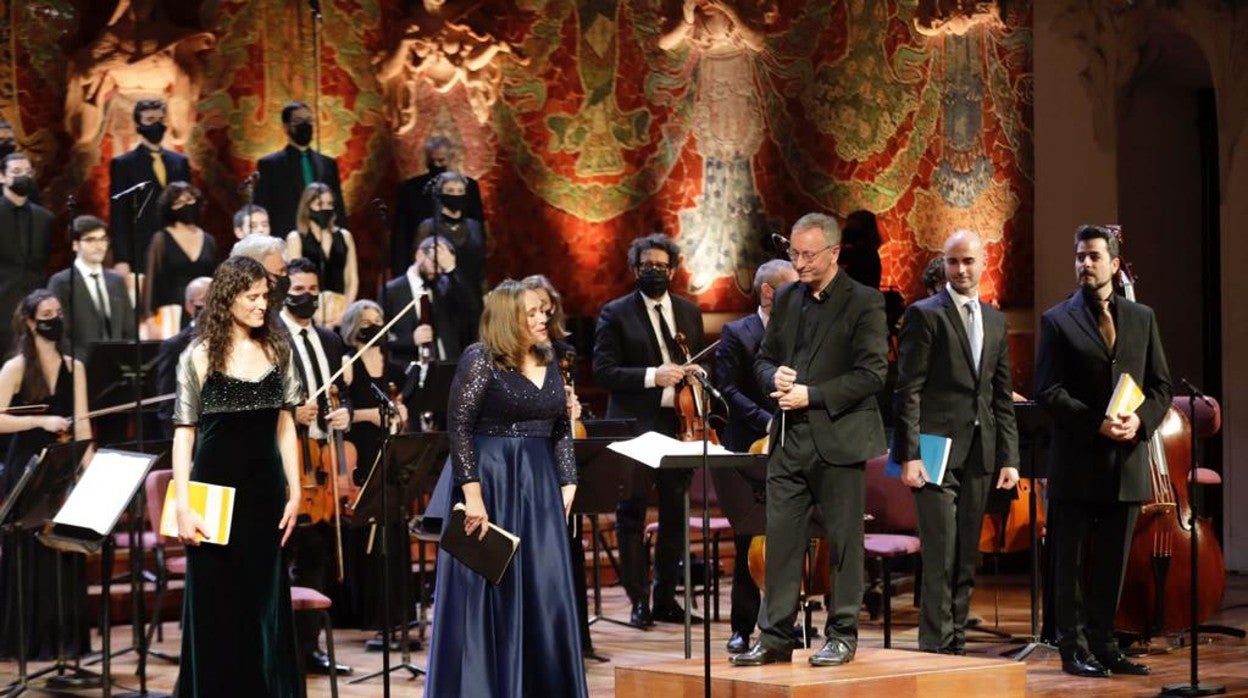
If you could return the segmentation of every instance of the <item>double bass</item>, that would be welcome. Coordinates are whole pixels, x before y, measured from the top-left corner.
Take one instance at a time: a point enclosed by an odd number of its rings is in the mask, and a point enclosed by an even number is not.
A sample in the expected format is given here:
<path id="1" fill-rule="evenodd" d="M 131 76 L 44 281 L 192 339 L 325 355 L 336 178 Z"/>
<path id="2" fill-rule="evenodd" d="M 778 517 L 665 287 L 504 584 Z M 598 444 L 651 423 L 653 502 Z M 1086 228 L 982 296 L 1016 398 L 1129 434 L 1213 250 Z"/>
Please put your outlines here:
<path id="1" fill-rule="evenodd" d="M 1163 634 L 1183 632 L 1192 626 L 1190 599 L 1196 593 L 1197 615 L 1193 622 L 1200 624 L 1218 610 L 1225 588 L 1225 568 L 1223 554 L 1209 518 L 1195 519 L 1198 528 L 1195 552 L 1200 587 L 1192 589 L 1192 509 L 1189 486 L 1194 465 L 1191 448 L 1193 427 L 1184 414 L 1171 405 L 1148 441 L 1148 447 L 1153 498 L 1142 505 L 1130 546 L 1121 597 L 1115 622 L 1116 629 L 1141 636 L 1145 640 Z M 1135 280 L 1128 263 L 1124 261 L 1119 274 L 1124 296 L 1133 302 Z"/>

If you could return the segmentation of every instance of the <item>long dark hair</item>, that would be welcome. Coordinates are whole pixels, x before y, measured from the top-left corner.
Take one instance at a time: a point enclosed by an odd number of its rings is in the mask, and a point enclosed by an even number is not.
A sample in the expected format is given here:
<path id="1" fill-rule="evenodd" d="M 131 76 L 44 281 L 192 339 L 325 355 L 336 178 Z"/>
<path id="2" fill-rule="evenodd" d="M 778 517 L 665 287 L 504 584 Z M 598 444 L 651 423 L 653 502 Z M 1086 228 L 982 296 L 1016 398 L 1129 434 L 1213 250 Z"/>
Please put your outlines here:
<path id="1" fill-rule="evenodd" d="M 33 333 L 27 325 L 27 320 L 34 321 L 39 305 L 46 300 L 57 297 L 48 289 L 36 289 L 28 294 L 19 304 L 12 317 L 12 328 L 14 337 L 13 354 L 23 356 L 24 363 L 20 394 L 24 402 L 31 404 L 45 400 L 51 396 L 51 389 L 47 382 L 38 356 Z M 60 352 L 59 345 L 56 351 Z"/>
<path id="2" fill-rule="evenodd" d="M 248 257 L 232 256 L 220 264 L 214 274 L 203 309 L 195 327 L 198 340 L 207 344 L 208 360 L 208 374 L 224 371 L 233 348 L 231 331 L 235 321 L 231 311 L 234 301 L 257 281 L 264 280 L 272 287 L 264 268 L 259 262 Z M 262 345 L 269 360 L 283 368 L 289 359 L 289 346 L 278 323 L 276 305 L 270 304 L 266 311 L 264 324 L 251 330 L 251 337 Z"/>

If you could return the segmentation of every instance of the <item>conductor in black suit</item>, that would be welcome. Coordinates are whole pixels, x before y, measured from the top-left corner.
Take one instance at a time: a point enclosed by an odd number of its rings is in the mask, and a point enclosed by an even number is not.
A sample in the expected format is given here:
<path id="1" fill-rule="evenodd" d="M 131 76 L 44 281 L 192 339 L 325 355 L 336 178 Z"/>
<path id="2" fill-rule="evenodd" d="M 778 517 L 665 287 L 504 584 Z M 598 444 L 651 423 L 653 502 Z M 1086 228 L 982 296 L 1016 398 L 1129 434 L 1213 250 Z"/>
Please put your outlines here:
<path id="1" fill-rule="evenodd" d="M 606 418 L 636 418 L 639 429 L 675 436 L 679 427 L 675 404 L 675 387 L 694 367 L 686 368 L 675 338 L 678 333 L 686 337 L 689 350 L 695 354 L 704 346 L 702 314 L 695 303 L 667 291 L 680 259 L 679 247 L 666 235 L 654 234 L 633 241 L 628 253 L 628 263 L 637 281 L 638 290 L 606 303 L 601 310 L 596 326 L 592 365 L 595 384 L 609 390 Z M 635 470 L 631 493 L 617 505 L 617 524 L 622 582 L 632 605 L 630 621 L 636 627 L 648 627 L 655 621 L 684 622 L 684 611 L 676 601 L 675 590 L 685 531 L 683 496 L 692 475 L 687 471 L 639 469 Z M 646 515 L 646 501 L 651 488 L 658 488 L 659 523 L 654 564 L 653 608 L 646 582 L 645 555 L 642 538 Z"/>
<path id="2" fill-rule="evenodd" d="M 50 239 L 53 216 L 47 209 L 30 200 L 35 191 L 32 164 L 28 156 L 20 152 L 12 152 L 0 162 L 0 184 L 3 188 L 3 194 L 0 198 L 0 351 L 6 356 L 11 352 L 13 340 L 11 318 L 23 298 L 31 291 L 43 287 L 50 253 Z"/>
<path id="3" fill-rule="evenodd" d="M 424 143 L 426 172 L 403 181 L 397 191 L 391 243 L 391 275 L 397 277 L 402 275 L 416 243 L 418 226 L 427 219 L 435 218 L 437 212 L 430 184 L 441 174 L 448 171 L 453 155 L 453 143 L 445 136 L 433 136 Z M 484 214 L 479 184 L 474 178 L 461 175 L 467 183 L 462 213 L 463 218 L 478 221 L 484 228 Z"/>
<path id="4" fill-rule="evenodd" d="M 782 413 L 772 421 L 767 483 L 767 527 L 766 592 L 759 618 L 761 638 L 748 652 L 732 657 L 733 664 L 748 666 L 791 660 L 803 555 L 809 539 L 808 526 L 813 503 L 821 507 L 832 561 L 833 595 L 825 631 L 826 643 L 808 659 L 813 666 L 839 665 L 853 660 L 857 644 L 858 612 L 863 598 L 865 461 L 886 451 L 884 432 L 876 396 L 884 384 L 888 346 L 883 295 L 839 272 L 840 229 L 834 218 L 813 212 L 793 224 L 789 252 L 801 280 L 780 289 L 773 303 L 772 316 L 754 364 L 757 379 L 777 400 Z"/>
<path id="5" fill-rule="evenodd" d="M 281 120 L 288 139 L 286 147 L 262 157 L 258 162 L 259 179 L 255 188 L 254 203 L 268 211 L 272 235 L 284 237 L 296 228 L 296 215 L 301 195 L 309 183 L 318 182 L 326 184 L 333 191 L 336 220 L 344 226 L 347 219 L 337 163 L 334 159 L 312 149 L 314 117 L 309 107 L 301 102 L 290 102 L 282 109 Z"/>
<path id="6" fill-rule="evenodd" d="M 1055 426 L 1050 454 L 1048 528 L 1053 563 L 1055 627 L 1064 671 L 1075 675 L 1101 677 L 1113 674 L 1148 674 L 1148 667 L 1129 661 L 1116 644 L 1113 628 L 1130 543 L 1141 502 L 1153 497 L 1147 443 L 1172 401 L 1170 376 L 1153 310 L 1113 293 L 1113 280 L 1120 268 L 1119 242 L 1112 228 L 1084 225 L 1075 233 L 1076 273 L 1080 290 L 1042 315 L 1037 355 L 1036 398 L 1051 416 Z M 1106 416 L 1108 404 L 1121 374 L 1128 374 L 1144 392 L 1145 400 L 1133 414 Z"/>
<path id="7" fill-rule="evenodd" d="M 727 422 L 721 433 L 721 443 L 731 451 L 745 453 L 759 439 L 765 436 L 777 404 L 756 380 L 753 369 L 754 359 L 769 320 L 776 288 L 798 280 L 793 264 L 786 260 L 770 260 L 755 271 L 753 288 L 759 304 L 756 311 L 724 325 L 717 348 L 713 381 L 730 406 Z M 747 562 L 752 535 L 734 535 L 735 557 L 731 597 L 731 636 L 726 648 L 731 655 L 748 650 L 759 611 L 760 592 L 749 571 Z M 720 502 L 735 494 L 746 502 L 750 496 L 761 502 L 765 495 L 766 467 L 761 465 L 738 469 L 714 468 L 711 473 Z"/>
<path id="8" fill-rule="evenodd" d="M 1012 489 L 1018 481 L 1017 428 L 1013 406 L 1006 316 L 979 298 L 979 281 L 985 265 L 983 240 L 971 231 L 957 231 L 944 244 L 943 261 L 948 283 L 939 293 L 916 302 L 907 309 L 902 322 L 898 354 L 898 379 L 893 402 L 898 422 L 893 435 L 892 457 L 902 465 L 902 483 L 914 488 L 923 565 L 918 647 L 923 651 L 965 655 L 965 635 L 985 505 L 990 487 Z M 920 455 L 920 433 L 950 437 L 951 448 L 946 471 L 941 482 L 930 480 Z"/>
<path id="9" fill-rule="evenodd" d="M 161 144 L 166 132 L 166 103 L 159 99 L 143 99 L 135 103 L 133 116 L 140 143 L 132 150 L 111 159 L 109 184 L 110 196 L 115 195 L 143 182 L 151 182 L 149 187 L 111 204 L 109 226 L 113 243 L 115 270 L 124 276 L 136 268 L 141 268 L 147 257 L 147 249 L 152 236 L 165 225 L 156 203 L 167 184 L 174 181 L 191 182 L 191 172 L 188 158 L 183 154 L 163 148 Z M 136 224 L 133 214 L 141 208 L 142 212 Z"/>
<path id="10" fill-rule="evenodd" d="M 431 237 L 423 240 L 416 250 L 413 261 L 404 274 L 388 281 L 382 289 L 380 302 L 385 318 L 392 319 L 417 297 L 428 294 L 428 302 L 419 303 L 392 326 L 387 347 L 391 358 L 405 372 L 422 359 L 422 351 L 427 351 L 425 359 L 441 361 L 457 361 L 464 348 L 476 341 L 481 309 L 475 302 L 475 296 L 455 274 L 456 256 L 453 244 L 448 239 Z"/>
<path id="11" fill-rule="evenodd" d="M 130 340 L 134 338 L 135 328 L 133 307 L 123 276 L 102 266 L 109 248 L 110 240 L 105 221 L 93 216 L 83 215 L 75 218 L 71 225 L 72 247 L 76 255 L 72 266 L 56 273 L 49 280 L 47 288 L 55 294 L 66 312 L 66 324 L 73 356 L 85 362 L 90 343 L 101 340 Z"/>

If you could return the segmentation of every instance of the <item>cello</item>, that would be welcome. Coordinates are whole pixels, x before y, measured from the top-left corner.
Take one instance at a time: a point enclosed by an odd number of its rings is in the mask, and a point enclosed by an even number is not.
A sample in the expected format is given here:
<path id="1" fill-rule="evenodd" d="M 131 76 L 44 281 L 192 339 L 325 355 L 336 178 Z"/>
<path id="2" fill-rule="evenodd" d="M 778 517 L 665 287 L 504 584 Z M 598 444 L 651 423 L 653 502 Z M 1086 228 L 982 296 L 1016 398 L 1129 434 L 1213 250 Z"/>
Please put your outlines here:
<path id="1" fill-rule="evenodd" d="M 1190 599 L 1196 594 L 1197 615 L 1193 622 L 1199 624 L 1218 610 L 1225 588 L 1225 570 L 1223 554 L 1209 518 L 1199 518 L 1195 553 L 1201 585 L 1195 590 L 1192 583 L 1192 510 L 1189 487 L 1194 466 L 1191 445 L 1193 427 L 1184 414 L 1171 405 L 1149 439 L 1148 447 L 1153 498 L 1142 505 L 1132 537 L 1115 625 L 1116 629 L 1140 636 L 1146 642 L 1157 635 L 1182 632 L 1191 628 Z M 1129 264 L 1124 261 L 1119 274 L 1124 296 L 1133 302 L 1135 280 Z"/>

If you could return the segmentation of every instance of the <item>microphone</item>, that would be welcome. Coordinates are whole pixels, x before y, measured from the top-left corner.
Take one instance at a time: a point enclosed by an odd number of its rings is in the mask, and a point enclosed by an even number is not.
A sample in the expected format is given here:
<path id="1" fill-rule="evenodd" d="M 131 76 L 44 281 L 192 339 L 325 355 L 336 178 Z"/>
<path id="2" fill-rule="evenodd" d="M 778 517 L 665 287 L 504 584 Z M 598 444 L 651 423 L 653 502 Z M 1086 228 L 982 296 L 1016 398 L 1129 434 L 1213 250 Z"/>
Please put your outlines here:
<path id="1" fill-rule="evenodd" d="M 375 396 L 395 415 L 399 414 L 398 408 L 388 395 L 375 384 L 370 382 L 369 385 Z"/>
<path id="2" fill-rule="evenodd" d="M 710 393 L 715 398 L 723 405 L 726 411 L 730 411 L 729 404 L 724 396 L 711 383 L 703 372 L 699 371 L 692 371 L 690 372 L 706 391 Z"/>
<path id="3" fill-rule="evenodd" d="M 123 191 L 111 196 L 111 201 L 118 201 L 151 187 L 153 183 L 150 179 L 140 182 Z"/>
<path id="4" fill-rule="evenodd" d="M 245 193 L 254 187 L 260 178 L 260 174 L 258 171 L 254 171 L 245 177 L 241 182 L 239 186 L 239 193 Z"/>
<path id="5" fill-rule="evenodd" d="M 1188 392 L 1191 397 L 1199 399 L 1212 409 L 1213 404 L 1210 398 L 1203 393 L 1200 389 L 1195 386 L 1185 378 L 1180 377 L 1179 381 L 1181 384 Z"/>

